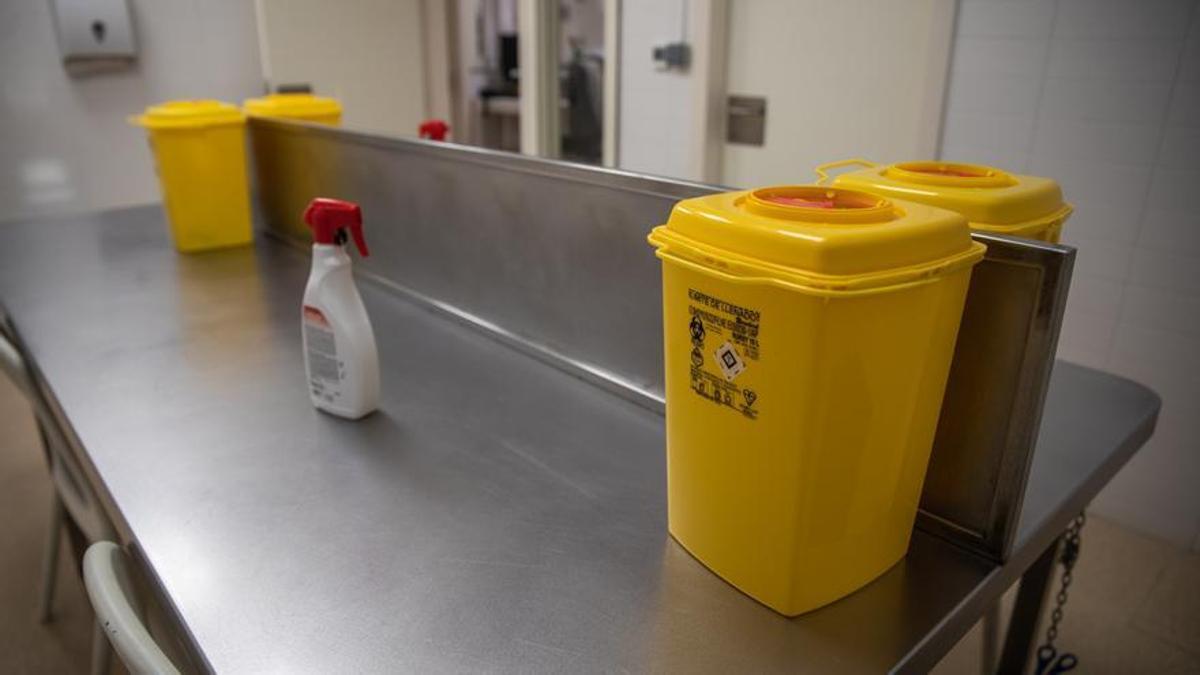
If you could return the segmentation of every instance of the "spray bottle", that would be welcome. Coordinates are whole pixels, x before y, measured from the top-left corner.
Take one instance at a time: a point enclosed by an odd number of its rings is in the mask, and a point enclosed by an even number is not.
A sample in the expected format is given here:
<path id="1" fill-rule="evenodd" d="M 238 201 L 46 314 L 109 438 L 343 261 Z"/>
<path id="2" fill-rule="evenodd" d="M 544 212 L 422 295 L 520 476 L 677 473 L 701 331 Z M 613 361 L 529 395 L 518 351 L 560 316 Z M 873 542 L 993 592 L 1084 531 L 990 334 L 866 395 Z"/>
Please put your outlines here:
<path id="1" fill-rule="evenodd" d="M 312 265 L 303 300 L 302 333 L 311 401 L 317 408 L 339 416 L 356 420 L 377 409 L 379 396 L 379 371 L 376 344 L 370 321 L 352 276 L 350 259 L 343 247 L 349 233 L 362 256 L 368 255 L 362 228 L 361 210 L 357 204 L 334 199 L 316 198 L 305 209 L 304 220 L 313 232 Z"/>

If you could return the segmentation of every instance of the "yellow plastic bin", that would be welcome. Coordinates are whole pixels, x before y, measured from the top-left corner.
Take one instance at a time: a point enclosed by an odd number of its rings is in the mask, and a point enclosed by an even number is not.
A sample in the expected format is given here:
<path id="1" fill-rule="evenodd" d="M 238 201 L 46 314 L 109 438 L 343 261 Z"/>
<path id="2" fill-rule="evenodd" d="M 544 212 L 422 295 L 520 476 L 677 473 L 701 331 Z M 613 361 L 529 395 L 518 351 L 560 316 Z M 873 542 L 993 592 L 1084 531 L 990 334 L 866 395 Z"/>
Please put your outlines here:
<path id="1" fill-rule="evenodd" d="M 130 121 L 147 129 L 156 164 L 165 207 L 176 247 L 184 253 L 248 244 L 252 238 L 251 215 L 246 165 L 244 116 L 238 108 L 230 104 L 209 100 L 167 102 L 147 108 L 145 113 Z"/>
<path id="2" fill-rule="evenodd" d="M 821 183 L 826 182 L 828 169 L 856 165 L 862 168 L 837 175 L 831 185 L 866 191 L 887 197 L 915 201 L 956 211 L 964 215 L 974 230 L 1022 237 L 1058 243 L 1062 227 L 1074 208 L 1064 201 L 1059 183 L 1049 178 L 1013 174 L 988 166 L 937 161 L 910 161 L 883 166 L 858 158 L 821 165 L 815 169 Z"/>
<path id="3" fill-rule="evenodd" d="M 315 96 L 305 93 L 270 94 L 264 97 L 244 100 L 243 107 L 248 115 L 262 117 L 281 117 L 336 126 L 340 125 L 342 110 L 340 103 L 336 99 Z"/>
<path id="4" fill-rule="evenodd" d="M 986 248 L 972 241 L 966 219 L 950 211 L 839 188 L 791 185 L 683 200 L 648 238 L 663 262 L 663 292 L 669 528 L 671 535 L 704 565 L 749 595 L 786 616 L 800 614 L 843 597 L 881 574 L 904 556 L 913 525 L 970 275 Z"/>

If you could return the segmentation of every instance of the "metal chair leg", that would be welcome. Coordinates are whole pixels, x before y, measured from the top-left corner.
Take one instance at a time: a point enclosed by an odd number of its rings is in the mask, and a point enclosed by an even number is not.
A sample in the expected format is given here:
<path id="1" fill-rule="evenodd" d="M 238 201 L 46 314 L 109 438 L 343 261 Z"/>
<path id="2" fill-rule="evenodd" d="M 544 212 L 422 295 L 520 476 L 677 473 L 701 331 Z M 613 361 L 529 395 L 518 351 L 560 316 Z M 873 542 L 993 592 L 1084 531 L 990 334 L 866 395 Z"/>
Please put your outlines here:
<path id="1" fill-rule="evenodd" d="M 94 624 L 93 630 L 90 675 L 108 675 L 111 666 L 112 648 L 105 630 L 104 630 L 98 619 Z"/>
<path id="2" fill-rule="evenodd" d="M 45 545 L 42 569 L 42 584 L 37 617 L 39 622 L 46 623 L 51 619 L 53 597 L 56 586 L 58 560 L 65 514 L 65 508 L 56 490 L 53 497 L 50 525 Z"/>
<path id="3" fill-rule="evenodd" d="M 981 627 L 982 631 L 981 669 L 982 675 L 995 675 L 998 660 L 999 646 L 1000 604 L 998 600 L 984 613 Z"/>

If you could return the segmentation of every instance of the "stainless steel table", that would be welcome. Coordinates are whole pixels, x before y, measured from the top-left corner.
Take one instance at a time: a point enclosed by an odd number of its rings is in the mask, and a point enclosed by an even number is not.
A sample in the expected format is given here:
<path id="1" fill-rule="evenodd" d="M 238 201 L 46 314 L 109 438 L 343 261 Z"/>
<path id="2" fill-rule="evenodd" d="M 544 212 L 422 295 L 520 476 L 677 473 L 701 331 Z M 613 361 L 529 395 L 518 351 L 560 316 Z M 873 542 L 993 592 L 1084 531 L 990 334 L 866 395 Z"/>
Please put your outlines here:
<path id="1" fill-rule="evenodd" d="M 147 569 L 209 667 L 220 672 L 574 671 L 841 672 L 920 671 L 931 667 L 1056 540 L 1060 532 L 1150 435 L 1160 403 L 1156 395 L 1136 383 L 1063 362 L 1056 365 L 1014 556 L 999 567 L 918 530 L 906 559 L 862 591 L 809 615 L 786 620 L 725 584 L 682 551 L 666 534 L 662 421 L 659 416 L 367 283 L 362 290 L 380 342 L 384 402 L 379 413 L 355 424 L 318 413 L 309 405 L 300 350 L 298 308 L 307 272 L 306 254 L 265 238 L 253 248 L 182 257 L 171 250 L 157 206 L 0 225 L 0 298 L 69 426 L 123 538 Z"/>

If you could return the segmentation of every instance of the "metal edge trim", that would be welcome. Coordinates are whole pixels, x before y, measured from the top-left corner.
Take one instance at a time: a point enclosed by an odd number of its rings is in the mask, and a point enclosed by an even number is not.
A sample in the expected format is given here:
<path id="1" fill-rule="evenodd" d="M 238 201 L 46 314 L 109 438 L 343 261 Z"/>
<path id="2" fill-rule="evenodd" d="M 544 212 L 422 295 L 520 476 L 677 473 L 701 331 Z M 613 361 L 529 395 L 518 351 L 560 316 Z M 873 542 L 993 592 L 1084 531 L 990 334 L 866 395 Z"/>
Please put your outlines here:
<path id="1" fill-rule="evenodd" d="M 390 136 L 378 133 L 350 130 L 316 123 L 272 118 L 252 118 L 249 124 L 251 129 L 261 126 L 271 131 L 306 136 L 312 136 L 388 150 L 399 150 L 457 162 L 464 162 L 522 173 L 549 177 L 605 187 L 617 187 L 633 193 L 659 197 L 687 197 L 724 191 L 731 191 L 735 188 L 633 172 L 606 167 L 581 164 L 561 160 L 532 157 L 480 147 L 443 142 Z"/>

